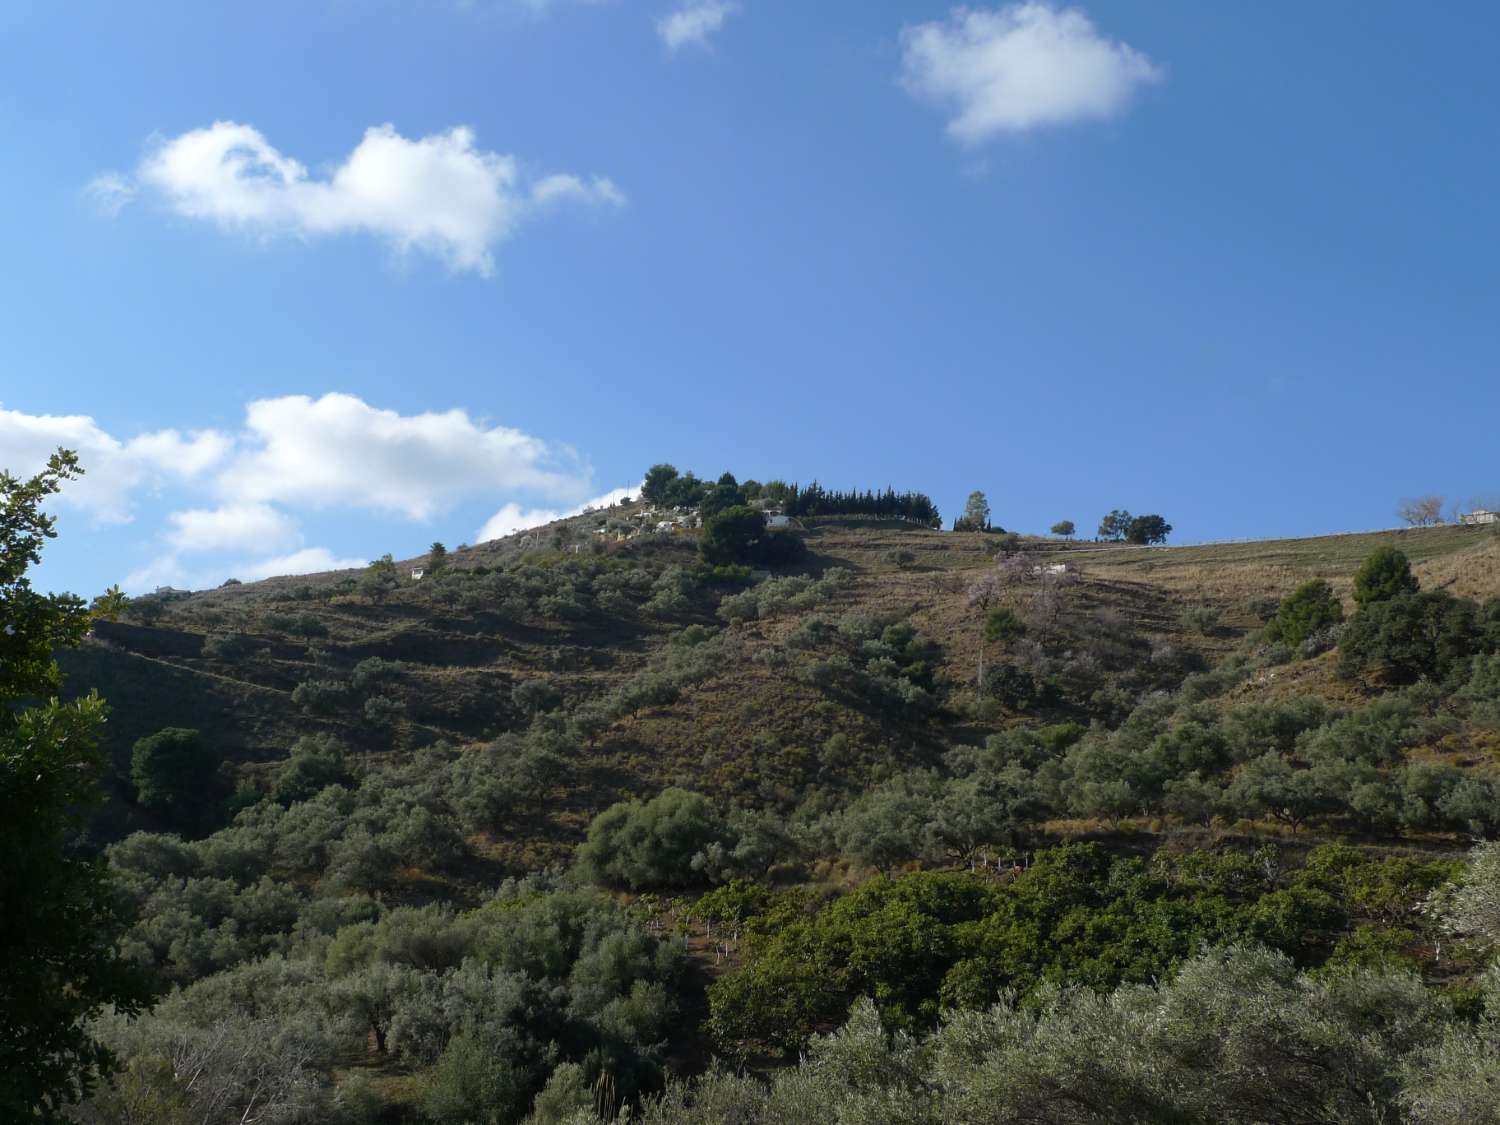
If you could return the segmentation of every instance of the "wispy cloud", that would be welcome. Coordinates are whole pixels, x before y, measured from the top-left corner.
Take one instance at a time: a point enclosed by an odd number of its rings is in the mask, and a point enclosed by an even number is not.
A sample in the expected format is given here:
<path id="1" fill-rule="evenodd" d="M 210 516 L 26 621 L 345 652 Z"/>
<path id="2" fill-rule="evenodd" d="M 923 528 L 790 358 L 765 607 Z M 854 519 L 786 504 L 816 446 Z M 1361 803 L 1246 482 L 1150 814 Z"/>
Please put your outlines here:
<path id="1" fill-rule="evenodd" d="M 84 198 L 100 213 L 111 218 L 117 216 L 124 207 L 134 200 L 136 193 L 135 185 L 127 178 L 117 173 L 106 173 L 97 176 L 87 184 L 83 190 Z"/>
<path id="2" fill-rule="evenodd" d="M 624 205 L 624 195 L 607 177 L 555 174 L 534 180 L 524 175 L 516 157 L 478 149 L 473 132 L 463 126 L 414 140 L 402 136 L 389 124 L 370 128 L 348 157 L 325 178 L 312 177 L 302 163 L 278 150 L 254 127 L 226 120 L 161 142 L 142 162 L 132 179 L 113 172 L 96 177 L 85 191 L 105 213 L 115 213 L 139 192 L 148 191 L 177 214 L 231 229 L 304 238 L 360 231 L 381 237 L 402 253 L 419 251 L 438 257 L 454 270 L 492 274 L 495 247 L 544 206 L 559 201 L 613 207 Z"/>
<path id="3" fill-rule="evenodd" d="M 952 108 L 954 115 L 948 125 L 948 133 L 963 144 L 978 144 L 999 134 L 1106 117 L 1122 111 L 1139 87 L 1160 81 L 1163 73 L 1146 55 L 1128 45 L 1105 38 L 1083 11 L 1036 0 L 995 9 L 958 8 L 944 21 L 927 22 L 904 29 L 902 81 L 913 94 Z"/>
<path id="4" fill-rule="evenodd" d="M 726 22 L 738 9 L 738 4 L 730 0 L 686 0 L 677 9 L 657 22 L 657 33 L 668 49 L 674 52 L 688 46 L 706 46 L 711 36 L 720 31 Z"/>

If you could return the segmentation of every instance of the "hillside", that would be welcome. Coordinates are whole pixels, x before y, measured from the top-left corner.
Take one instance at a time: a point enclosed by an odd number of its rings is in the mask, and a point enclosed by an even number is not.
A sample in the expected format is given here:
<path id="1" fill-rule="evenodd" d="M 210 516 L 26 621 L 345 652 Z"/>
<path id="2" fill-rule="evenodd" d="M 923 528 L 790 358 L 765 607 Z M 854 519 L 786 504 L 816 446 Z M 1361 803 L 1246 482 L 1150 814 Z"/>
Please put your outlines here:
<path id="1" fill-rule="evenodd" d="M 1049 635 L 1034 632 L 1025 659 L 1055 669 L 1086 663 L 1065 698 L 974 706 L 981 628 L 967 591 L 978 578 L 995 572 L 1000 537 L 840 519 L 808 520 L 809 561 L 780 575 L 700 577 L 693 532 L 593 543 L 597 524 L 629 522 L 638 503 L 453 552 L 446 572 L 417 582 L 405 577 L 421 558 L 396 563 L 401 582 L 377 596 L 361 589 L 361 571 L 278 578 L 137 603 L 127 620 L 99 623 L 85 646 L 63 656 L 71 683 L 98 687 L 113 707 L 108 742 L 123 780 L 134 741 L 168 726 L 200 729 L 235 781 L 257 782 L 307 732 L 332 734 L 369 762 L 440 740 L 464 747 L 526 729 L 532 714 L 514 698 L 518 685 L 545 685 L 562 712 L 608 699 L 682 663 L 682 637 L 713 636 L 713 657 L 670 692 L 608 722 L 580 749 L 546 835 L 560 857 L 595 812 L 625 795 L 653 793 L 686 777 L 716 797 L 793 807 L 812 784 L 858 789 L 874 775 L 938 761 L 944 751 L 1025 721 L 1117 722 L 1144 691 L 1168 690 L 1219 661 L 1264 623 L 1268 604 L 1311 577 L 1327 577 L 1344 598 L 1358 563 L 1379 545 L 1400 545 L 1425 586 L 1477 597 L 1500 594 L 1500 540 L 1480 529 L 1453 527 L 1220 546 L 1143 548 L 1028 538 L 1008 543 L 1030 570 L 1067 564 L 1066 583 L 1049 595 L 1046 580 L 1026 572 L 1007 587 L 1002 598 L 1030 613 L 1048 595 L 1060 602 Z M 810 683 L 786 670 L 786 651 L 839 655 L 838 623 L 864 616 L 914 628 L 929 675 L 922 703 L 911 707 L 847 685 Z M 1348 697 L 1322 660 L 1263 673 L 1232 689 L 1237 701 L 1307 690 Z M 773 591 L 783 577 L 833 573 L 844 581 L 799 600 L 794 592 L 739 617 L 722 610 L 748 590 Z M 846 762 L 819 751 L 840 734 L 857 748 Z M 116 831 L 151 821 L 122 801 Z M 822 639 L 799 637 L 810 618 L 830 623 Z M 1206 630 L 1184 618 L 1203 606 L 1216 622 Z M 395 700 L 389 712 L 366 714 L 368 699 Z M 333 688 L 309 700 L 304 684 Z"/>
<path id="2" fill-rule="evenodd" d="M 283 1082 L 286 1105 L 314 1118 L 373 1122 L 614 1121 L 616 1108 L 660 1121 L 737 1120 L 706 1073 L 715 1055 L 762 1075 L 733 1090 L 751 1120 L 792 1120 L 776 1099 L 806 1104 L 827 1052 L 892 1031 L 943 1045 L 969 1017 L 1020 1028 L 1037 1002 L 1058 1035 L 1081 1004 L 1214 1006 L 1214 1041 L 1231 1050 L 1248 993 L 1275 985 L 1278 1007 L 1320 1031 L 1296 1047 L 1295 1083 L 1316 1083 L 1376 1051 L 1373 1075 L 1317 1097 L 1387 1108 L 1400 1091 L 1382 1076 L 1418 1062 L 1417 1043 L 1467 1044 L 1463 1022 L 1488 1006 L 1484 949 L 1450 907 L 1471 841 L 1500 834 L 1500 537 L 1458 528 L 1211 546 L 1150 548 L 932 530 L 901 520 L 809 516 L 744 548 L 792 562 L 761 568 L 705 560 L 724 522 L 648 513 L 635 503 L 470 548 L 363 569 L 137 598 L 61 658 L 74 691 L 97 687 L 109 700 L 113 798 L 90 828 L 137 913 L 120 950 L 163 997 L 150 1017 L 100 1020 L 96 1033 L 136 1066 L 197 1044 L 216 1079 L 243 1093 L 242 1059 Z M 1402 996 L 1421 1035 L 1375 1046 L 1338 991 L 1344 979 L 1362 996 Z M 145 1071 L 98 1103 L 100 1123 L 155 1089 Z M 1222 1091 L 1181 1120 L 1228 1120 L 1239 1093 Z M 871 1118 L 917 1122 L 988 1120 L 961 1110 Z M 944 1080 L 960 1102 L 983 1072 L 965 1064 Z"/>

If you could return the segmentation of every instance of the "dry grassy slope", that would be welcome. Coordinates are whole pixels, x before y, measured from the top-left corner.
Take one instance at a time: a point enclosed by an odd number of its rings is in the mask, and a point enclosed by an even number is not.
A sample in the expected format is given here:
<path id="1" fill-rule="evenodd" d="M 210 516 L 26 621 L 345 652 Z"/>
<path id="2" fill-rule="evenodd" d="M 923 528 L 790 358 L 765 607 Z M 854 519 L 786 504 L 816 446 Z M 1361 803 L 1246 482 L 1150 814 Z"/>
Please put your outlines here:
<path id="1" fill-rule="evenodd" d="M 167 725 L 198 726 L 239 767 L 252 772 L 279 759 L 298 734 L 311 730 L 334 731 L 361 751 L 380 753 L 444 737 L 460 745 L 485 740 L 518 723 L 505 701 L 514 682 L 549 679 L 574 703 L 607 692 L 656 660 L 674 632 L 690 621 L 713 622 L 709 604 L 672 623 L 641 617 L 598 617 L 565 623 L 443 608 L 415 586 L 378 605 L 328 596 L 344 574 L 277 579 L 205 592 L 173 606 L 158 628 L 109 627 L 66 662 L 75 690 L 97 685 L 114 702 L 113 749 L 122 767 L 133 739 Z M 755 663 L 755 652 L 783 639 L 797 620 L 785 617 L 737 626 L 740 643 L 725 666 L 672 704 L 614 724 L 590 749 L 554 814 L 555 826 L 574 832 L 607 800 L 682 783 L 745 799 L 787 799 L 815 781 L 856 781 L 882 765 L 930 761 L 948 744 L 977 741 L 1012 715 L 974 726 L 955 705 L 931 720 L 904 721 L 833 698 Z M 1244 606 L 1252 596 L 1278 596 L 1316 575 L 1345 591 L 1360 560 L 1377 544 L 1392 542 L 1410 554 L 1425 585 L 1481 597 L 1500 593 L 1500 537 L 1476 529 L 1442 529 L 1218 546 L 1145 549 L 1028 539 L 1024 546 L 1041 558 L 1066 558 L 1084 578 L 1068 595 L 1074 617 L 1110 613 L 1123 630 L 1200 652 L 1212 662 L 1256 622 Z M 978 655 L 979 632 L 964 591 L 993 564 L 994 537 L 829 521 L 808 530 L 815 568 L 848 567 L 856 580 L 823 614 L 860 610 L 909 620 L 939 645 L 940 678 L 951 684 L 950 701 L 961 704 Z M 406 661 L 412 668 L 389 690 L 407 703 L 408 717 L 394 735 L 373 729 L 353 713 L 312 717 L 291 703 L 291 690 L 302 680 L 349 668 L 368 655 Z M 1237 690 L 1246 699 L 1306 691 L 1342 693 L 1326 658 L 1273 670 Z M 254 659 L 226 664 L 203 657 L 203 638 L 224 631 L 246 632 L 265 646 Z M 693 560 L 691 537 L 612 548 L 653 568 Z M 1228 629 L 1212 639 L 1184 633 L 1177 615 L 1194 603 L 1222 608 Z M 455 567 L 496 566 L 521 552 L 514 537 L 455 554 Z M 267 627 L 272 613 L 312 615 L 328 636 L 303 640 Z M 849 761 L 830 765 L 817 751 L 838 732 L 856 747 Z M 889 557 L 897 547 L 913 552 L 916 562 L 900 568 Z"/>

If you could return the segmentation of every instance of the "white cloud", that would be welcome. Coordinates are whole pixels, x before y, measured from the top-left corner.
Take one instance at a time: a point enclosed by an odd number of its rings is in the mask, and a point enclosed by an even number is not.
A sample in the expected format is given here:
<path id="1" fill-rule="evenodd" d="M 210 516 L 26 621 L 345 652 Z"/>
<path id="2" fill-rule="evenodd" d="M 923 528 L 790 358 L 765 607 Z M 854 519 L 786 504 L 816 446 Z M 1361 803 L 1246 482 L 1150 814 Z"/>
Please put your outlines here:
<path id="1" fill-rule="evenodd" d="M 303 164 L 278 151 L 254 126 L 223 120 L 161 142 L 142 162 L 133 181 L 112 172 L 96 178 L 86 191 L 116 212 L 140 185 L 150 189 L 175 213 L 233 229 L 306 238 L 361 230 L 382 237 L 401 252 L 422 251 L 438 257 L 456 271 L 472 270 L 486 276 L 494 272 L 493 248 L 545 204 L 560 199 L 602 206 L 623 205 L 624 196 L 608 178 L 553 175 L 531 184 L 515 157 L 477 149 L 473 132 L 464 126 L 414 140 L 403 137 L 390 124 L 369 128 L 348 158 L 325 178 L 311 177 Z"/>
<path id="2" fill-rule="evenodd" d="M 242 452 L 219 477 L 219 489 L 228 501 L 242 503 L 278 503 L 315 509 L 346 507 L 396 512 L 421 521 L 465 498 L 509 492 L 567 499 L 586 494 L 590 472 L 567 453 L 515 429 L 480 424 L 462 410 L 405 415 L 372 407 L 352 395 L 332 393 L 317 399 L 298 395 L 249 403 Z"/>
<path id="3" fill-rule="evenodd" d="M 177 552 L 230 551 L 257 551 L 274 550 L 300 544 L 302 536 L 295 520 L 265 503 L 227 505 L 213 509 L 194 509 L 169 513 L 166 540 Z"/>
<path id="4" fill-rule="evenodd" d="M 86 198 L 98 212 L 109 217 L 114 217 L 135 198 L 136 192 L 135 185 L 119 173 L 106 173 L 96 177 L 85 186 L 83 193 Z"/>
<path id="5" fill-rule="evenodd" d="M 1034 0 L 997 9 L 958 8 L 947 19 L 913 26 L 903 30 L 903 82 L 912 93 L 951 107 L 955 112 L 947 131 L 963 144 L 976 144 L 1001 133 L 1107 117 L 1121 110 L 1139 86 L 1159 81 L 1163 74 L 1144 54 L 1125 44 L 1104 38 L 1083 11 Z"/>
<path id="6" fill-rule="evenodd" d="M 656 26 L 658 35 L 669 50 L 676 51 L 687 46 L 706 46 L 710 37 L 722 28 L 730 16 L 738 10 L 738 4 L 728 0 L 685 0 L 677 10 L 659 20 Z"/>
<path id="7" fill-rule="evenodd" d="M 32 415 L 0 408 L 0 467 L 25 476 L 37 471 L 58 446 L 78 451 L 86 474 L 64 488 L 59 501 L 90 512 L 101 522 L 129 523 L 142 491 L 173 485 L 216 500 L 216 505 L 185 506 L 165 513 L 153 535 L 157 556 L 121 581 L 133 593 L 163 585 L 203 589 L 231 576 L 247 579 L 366 565 L 363 559 L 338 558 L 325 547 L 305 547 L 299 516 L 310 511 L 365 509 L 423 522 L 464 502 L 511 498 L 486 524 L 479 539 L 495 538 L 517 527 L 534 526 L 639 492 L 639 487 L 619 489 L 580 503 L 592 487 L 592 473 L 575 453 L 517 430 L 477 420 L 461 409 L 406 415 L 373 407 L 353 395 L 333 393 L 317 398 L 293 396 L 250 402 L 243 427 L 236 432 L 159 430 L 121 440 L 84 415 Z"/>
<path id="8" fill-rule="evenodd" d="M 0 408 L 0 467 L 19 475 L 29 475 L 40 469 L 59 446 L 78 452 L 84 473 L 80 480 L 65 485 L 58 497 L 59 502 L 87 511 L 100 523 L 125 523 L 132 519 L 132 495 L 141 488 L 156 486 L 167 480 L 191 480 L 202 476 L 226 457 L 232 442 L 228 436 L 211 430 L 185 434 L 171 429 L 144 434 L 123 442 L 101 429 L 92 417 L 81 415 L 33 415 Z"/>
<path id="9" fill-rule="evenodd" d="M 486 521 L 476 534 L 475 543 L 481 543 L 501 538 L 519 531 L 542 526 L 558 520 L 578 515 L 588 508 L 605 508 L 626 498 L 639 496 L 640 486 L 617 489 L 570 508 L 558 510 L 536 509 L 525 509 L 515 503 L 507 503 Z"/>

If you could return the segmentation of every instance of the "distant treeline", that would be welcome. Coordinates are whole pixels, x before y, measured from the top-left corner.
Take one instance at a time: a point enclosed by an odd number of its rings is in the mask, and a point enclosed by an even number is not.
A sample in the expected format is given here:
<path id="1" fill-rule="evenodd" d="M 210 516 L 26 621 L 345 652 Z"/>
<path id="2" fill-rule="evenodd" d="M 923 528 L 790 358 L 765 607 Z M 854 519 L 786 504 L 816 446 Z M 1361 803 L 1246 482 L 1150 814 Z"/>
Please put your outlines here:
<path id="1" fill-rule="evenodd" d="M 795 484 L 788 486 L 783 509 L 788 516 L 861 515 L 872 517 L 901 519 L 927 526 L 941 526 L 939 509 L 927 495 L 917 492 L 898 493 L 890 487 L 883 491 L 829 491 L 815 481 L 805 487 Z"/>

